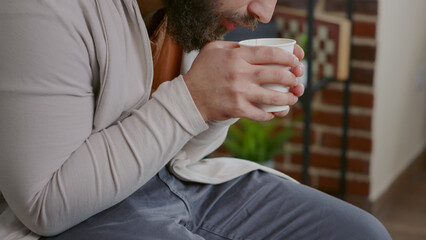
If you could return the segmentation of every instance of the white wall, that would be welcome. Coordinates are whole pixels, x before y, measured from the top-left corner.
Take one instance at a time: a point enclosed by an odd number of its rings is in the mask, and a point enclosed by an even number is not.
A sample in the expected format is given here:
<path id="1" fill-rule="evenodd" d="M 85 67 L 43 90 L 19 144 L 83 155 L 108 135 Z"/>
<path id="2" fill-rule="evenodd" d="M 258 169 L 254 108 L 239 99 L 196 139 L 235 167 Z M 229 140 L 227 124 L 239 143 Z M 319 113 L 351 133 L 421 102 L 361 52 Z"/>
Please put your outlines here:
<path id="1" fill-rule="evenodd" d="M 374 82 L 374 88 L 375 104 L 373 112 L 373 148 L 370 173 L 371 179 L 370 200 L 374 201 L 385 191 L 399 175 L 422 151 L 426 146 L 426 0 L 379 0 L 379 7 L 377 33 L 377 55 Z"/>

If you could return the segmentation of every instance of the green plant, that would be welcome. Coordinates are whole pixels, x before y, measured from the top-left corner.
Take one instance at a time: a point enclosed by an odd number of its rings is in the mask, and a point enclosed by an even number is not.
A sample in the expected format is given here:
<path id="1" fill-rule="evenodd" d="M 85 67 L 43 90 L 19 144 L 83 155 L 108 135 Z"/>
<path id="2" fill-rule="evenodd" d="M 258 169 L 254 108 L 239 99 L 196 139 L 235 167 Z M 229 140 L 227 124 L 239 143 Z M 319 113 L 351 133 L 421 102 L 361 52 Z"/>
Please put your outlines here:
<path id="1" fill-rule="evenodd" d="M 240 119 L 237 123 L 231 126 L 226 139 L 224 145 L 233 157 L 249 160 L 260 163 L 265 162 L 284 152 L 284 143 L 290 139 L 294 134 L 293 128 L 294 122 L 293 122 L 287 127 L 282 127 L 280 119 L 274 119 L 268 122 L 258 122 L 245 119 Z"/>
<path id="2" fill-rule="evenodd" d="M 298 36 L 297 35 L 296 40 L 300 47 L 304 50 L 304 51 L 306 55 L 308 41 L 308 37 L 307 34 L 302 34 Z"/>

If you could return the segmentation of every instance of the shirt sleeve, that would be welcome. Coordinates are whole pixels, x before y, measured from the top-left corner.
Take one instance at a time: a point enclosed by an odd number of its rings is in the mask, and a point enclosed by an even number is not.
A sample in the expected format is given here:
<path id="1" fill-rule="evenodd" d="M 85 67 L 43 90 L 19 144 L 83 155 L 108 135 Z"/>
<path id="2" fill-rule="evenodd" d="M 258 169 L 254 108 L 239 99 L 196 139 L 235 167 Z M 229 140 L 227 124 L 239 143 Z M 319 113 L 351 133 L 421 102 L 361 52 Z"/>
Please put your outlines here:
<path id="1" fill-rule="evenodd" d="M 200 160 L 208 155 L 214 151 L 222 145 L 227 135 L 228 130 L 231 125 L 235 123 L 239 119 L 234 118 L 224 121 L 212 121 L 208 122 L 209 129 L 205 131 L 196 136 L 189 141 L 182 149 L 185 153 L 188 159 L 193 163 Z"/>
<path id="2" fill-rule="evenodd" d="M 126 119 L 98 132 L 92 132 L 95 103 L 95 96 L 92 86 L 93 77 L 88 58 L 86 47 L 78 36 L 70 34 L 70 29 L 65 22 L 54 21 L 50 13 L 34 11 L 11 15 L 0 10 L 0 109 L 0 190 L 11 209 L 24 225 L 37 234 L 48 236 L 58 234 L 93 215 L 121 201 L 140 187 L 154 175 L 194 136 L 204 131 L 208 128 L 196 109 L 188 92 L 183 86 L 183 81 L 180 77 L 158 89 L 154 97 L 139 109 L 135 109 Z"/>

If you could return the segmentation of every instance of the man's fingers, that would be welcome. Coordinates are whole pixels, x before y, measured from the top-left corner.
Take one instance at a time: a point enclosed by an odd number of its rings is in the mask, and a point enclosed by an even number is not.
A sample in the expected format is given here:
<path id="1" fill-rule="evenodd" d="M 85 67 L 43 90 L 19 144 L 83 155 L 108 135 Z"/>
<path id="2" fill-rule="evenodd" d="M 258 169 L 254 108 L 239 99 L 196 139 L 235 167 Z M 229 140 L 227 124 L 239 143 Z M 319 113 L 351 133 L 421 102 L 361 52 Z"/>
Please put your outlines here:
<path id="1" fill-rule="evenodd" d="M 259 66 L 253 66 L 253 70 L 254 74 L 252 75 L 255 82 L 261 84 L 268 84 L 266 83 L 275 84 L 280 84 L 289 87 L 295 86 L 298 82 L 296 77 L 292 72 L 281 66 L 269 65 L 263 65 Z"/>
<path id="2" fill-rule="evenodd" d="M 296 77 L 300 77 L 304 75 L 305 73 L 305 68 L 304 64 L 300 63 L 297 66 L 292 68 L 291 71 Z"/>
<path id="3" fill-rule="evenodd" d="M 275 115 L 273 116 L 279 117 L 281 118 L 286 116 L 286 114 L 287 116 L 290 110 L 290 108 L 288 109 L 280 112 L 276 112 L 272 113 Z"/>
<path id="4" fill-rule="evenodd" d="M 248 119 L 254 121 L 268 121 L 274 118 L 274 114 L 266 112 L 258 107 L 254 104 L 250 103 L 247 103 L 245 107 L 244 105 L 244 109 L 246 110 L 243 115 L 239 116 L 239 117 Z"/>
<path id="5" fill-rule="evenodd" d="M 294 67 L 298 65 L 299 61 L 297 57 L 290 53 L 282 49 L 275 47 L 258 46 L 256 47 L 244 47 L 239 50 L 243 59 L 249 63 L 253 65 L 263 65 L 270 64 L 286 66 L 290 67 Z"/>
<path id="6" fill-rule="evenodd" d="M 303 50 L 299 45 L 295 44 L 294 51 L 294 55 L 300 60 L 302 60 L 304 57 L 304 52 Z"/>
<path id="7" fill-rule="evenodd" d="M 298 97 L 302 96 L 304 92 L 304 88 L 303 84 L 299 83 L 298 84 L 292 87 L 291 87 L 289 91 L 293 93 L 294 95 Z"/>
<path id="8" fill-rule="evenodd" d="M 298 98 L 292 93 L 291 92 L 287 93 L 280 92 L 273 90 L 260 86 L 253 86 L 251 92 L 251 94 L 248 94 L 247 99 L 251 102 L 258 104 L 268 105 L 279 106 L 290 105 L 294 105 L 298 100 Z"/>

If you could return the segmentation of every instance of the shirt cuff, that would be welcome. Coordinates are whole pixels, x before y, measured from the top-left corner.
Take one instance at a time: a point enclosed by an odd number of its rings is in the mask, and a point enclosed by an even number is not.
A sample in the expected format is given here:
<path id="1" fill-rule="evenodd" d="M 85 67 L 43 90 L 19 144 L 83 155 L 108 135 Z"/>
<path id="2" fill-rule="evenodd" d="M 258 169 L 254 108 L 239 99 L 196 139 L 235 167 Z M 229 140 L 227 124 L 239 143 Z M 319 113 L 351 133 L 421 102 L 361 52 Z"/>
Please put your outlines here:
<path id="1" fill-rule="evenodd" d="M 179 123 L 184 129 L 192 135 L 195 136 L 209 128 L 207 123 L 204 120 L 200 112 L 199 112 L 185 83 L 182 74 L 173 80 L 162 83 L 152 96 L 152 98 L 156 99 Z"/>
<path id="2" fill-rule="evenodd" d="M 227 127 L 232 125 L 238 121 L 240 119 L 238 118 L 231 118 L 227 120 L 216 121 L 218 120 L 212 120 L 208 122 L 208 123 L 210 127 L 212 126 L 216 126 Z"/>

